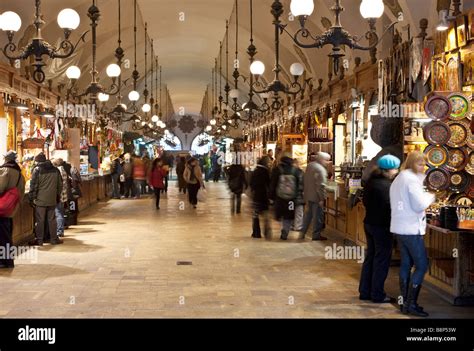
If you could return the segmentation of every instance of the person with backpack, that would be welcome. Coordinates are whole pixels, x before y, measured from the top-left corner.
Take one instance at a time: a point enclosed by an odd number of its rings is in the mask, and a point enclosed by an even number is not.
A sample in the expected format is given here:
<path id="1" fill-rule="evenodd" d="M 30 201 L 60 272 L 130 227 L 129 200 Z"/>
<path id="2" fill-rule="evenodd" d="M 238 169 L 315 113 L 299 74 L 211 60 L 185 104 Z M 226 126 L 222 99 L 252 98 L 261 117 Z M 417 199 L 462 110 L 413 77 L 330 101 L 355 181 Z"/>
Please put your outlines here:
<path id="1" fill-rule="evenodd" d="M 35 158 L 36 166 L 33 170 L 30 184 L 29 199 L 30 203 L 35 209 L 35 216 L 36 224 L 35 228 L 36 240 L 34 245 L 42 247 L 44 238 L 46 221 L 48 222 L 50 241 L 52 245 L 62 244 L 64 242 L 57 237 L 57 226 L 55 214 L 56 205 L 60 202 L 63 181 L 59 170 L 52 165 L 51 161 L 47 160 L 44 154 L 40 153 Z"/>
<path id="2" fill-rule="evenodd" d="M 272 234 L 271 231 L 270 222 L 268 214 L 269 206 L 270 169 L 272 161 L 268 156 L 263 156 L 258 162 L 258 163 L 250 178 L 250 186 L 252 193 L 253 207 L 252 238 L 261 238 L 260 216 L 264 216 L 264 235 L 266 239 L 271 239 Z"/>
<path id="3" fill-rule="evenodd" d="M 205 188 L 204 183 L 202 177 L 202 173 L 199 164 L 198 160 L 195 158 L 191 158 L 188 162 L 183 176 L 187 184 L 189 197 L 189 202 L 196 210 L 198 201 L 197 196 L 198 192 L 201 187 Z"/>
<path id="4" fill-rule="evenodd" d="M 279 165 L 272 170 L 270 190 L 270 197 L 274 202 L 276 220 L 282 220 L 282 226 L 280 240 L 287 240 L 290 229 L 295 217 L 295 209 L 298 201 L 303 195 L 303 178 L 293 165 L 293 160 L 288 153 L 284 153 L 281 158 Z"/>
<path id="5" fill-rule="evenodd" d="M 245 169 L 242 165 L 238 164 L 233 164 L 227 168 L 228 184 L 229 188 L 232 193 L 231 202 L 231 213 L 234 214 L 234 213 L 241 214 L 241 200 L 242 194 L 248 185 L 245 175 Z"/>
<path id="6" fill-rule="evenodd" d="M 312 241 L 327 240 L 327 238 L 321 235 L 321 233 L 325 226 L 324 203 L 326 196 L 327 172 L 326 168 L 327 164 L 331 159 L 330 155 L 324 152 L 319 152 L 316 154 L 310 154 L 310 161 L 304 175 L 304 199 L 307 206 L 307 209 L 303 219 L 303 227 L 301 231 L 301 237 L 304 238 L 312 221 L 313 223 L 313 228 Z"/>
<path id="7" fill-rule="evenodd" d="M 13 244 L 13 218 L 23 197 L 25 188 L 25 180 L 21 173 L 21 170 L 16 161 L 18 155 L 13 151 L 9 151 L 4 157 L 4 164 L 0 168 L 0 246 L 5 253 L 10 252 L 9 247 L 11 248 Z M 14 258 L 8 257 L 10 258 L 0 257 L 0 268 L 5 268 L 9 269 L 14 268 Z"/>

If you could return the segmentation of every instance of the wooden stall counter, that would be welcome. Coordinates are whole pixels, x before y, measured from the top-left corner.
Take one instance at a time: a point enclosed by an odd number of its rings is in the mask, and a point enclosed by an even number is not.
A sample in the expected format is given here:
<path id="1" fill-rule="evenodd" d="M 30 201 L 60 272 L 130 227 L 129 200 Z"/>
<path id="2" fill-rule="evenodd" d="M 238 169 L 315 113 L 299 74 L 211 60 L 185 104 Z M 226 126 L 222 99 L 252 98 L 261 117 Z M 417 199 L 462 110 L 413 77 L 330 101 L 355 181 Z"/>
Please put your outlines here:
<path id="1" fill-rule="evenodd" d="M 366 241 L 364 229 L 365 208 L 361 202 L 359 202 L 351 209 L 349 198 L 345 194 L 340 192 L 338 185 L 334 185 L 328 188 L 328 196 L 326 202 L 326 226 L 341 233 L 349 244 L 366 245 Z"/>
<path id="2" fill-rule="evenodd" d="M 100 175 L 90 175 L 92 176 L 83 177 L 82 182 L 82 197 L 78 199 L 79 210 L 82 211 L 95 204 L 100 201 L 102 201 L 109 197 L 111 193 L 111 175 L 98 176 Z"/>
<path id="3" fill-rule="evenodd" d="M 452 231 L 428 224 L 425 239 L 425 244 L 429 259 L 429 269 L 425 279 L 427 287 L 428 287 L 444 299 L 454 305 L 474 305 L 474 231 Z"/>
<path id="4" fill-rule="evenodd" d="M 34 235 L 33 231 L 34 227 L 34 221 L 33 217 L 34 209 L 30 206 L 27 195 L 25 195 L 13 219 L 13 245 L 20 245 L 34 239 Z"/>

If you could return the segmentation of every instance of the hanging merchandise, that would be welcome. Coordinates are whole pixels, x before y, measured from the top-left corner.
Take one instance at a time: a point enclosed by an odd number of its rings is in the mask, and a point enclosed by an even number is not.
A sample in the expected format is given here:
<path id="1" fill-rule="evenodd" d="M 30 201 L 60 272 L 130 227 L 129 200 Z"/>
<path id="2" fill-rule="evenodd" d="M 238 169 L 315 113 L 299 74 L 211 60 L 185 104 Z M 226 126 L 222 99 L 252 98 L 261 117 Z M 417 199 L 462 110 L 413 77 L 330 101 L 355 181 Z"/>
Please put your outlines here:
<path id="1" fill-rule="evenodd" d="M 452 107 L 452 110 L 449 118 L 452 120 L 457 121 L 461 120 L 465 118 L 471 119 L 471 104 L 470 100 L 465 94 L 455 93 L 448 96 Z"/>
<path id="2" fill-rule="evenodd" d="M 423 134 L 424 138 L 429 144 L 434 145 L 444 145 L 450 140 L 451 136 L 451 131 L 449 127 L 446 123 L 438 121 L 432 121 L 426 125 L 423 129 Z"/>
<path id="3" fill-rule="evenodd" d="M 464 146 L 471 137 L 471 132 L 469 124 L 463 121 L 451 121 L 447 123 L 449 127 L 451 132 L 451 136 L 447 144 L 448 146 L 453 147 L 460 147 Z"/>
<path id="4" fill-rule="evenodd" d="M 428 99 L 425 105 L 425 111 L 428 117 L 436 121 L 441 120 L 446 120 L 451 113 L 451 105 L 449 99 L 443 96 L 438 95 L 434 95 Z"/>
<path id="5" fill-rule="evenodd" d="M 425 45 L 423 49 L 422 68 L 422 77 L 423 85 L 426 85 L 430 80 L 431 74 L 432 74 L 431 70 L 432 60 L 434 53 L 435 46 L 434 41 L 430 40 L 425 40 Z"/>
<path id="6" fill-rule="evenodd" d="M 426 148 L 424 152 L 426 156 L 427 163 L 432 167 L 440 167 L 445 165 L 448 160 L 448 152 L 447 148 L 443 146 L 439 146 L 431 145 Z"/>
<path id="7" fill-rule="evenodd" d="M 423 50 L 423 45 L 424 39 L 421 37 L 415 37 L 417 38 L 413 38 L 413 40 L 411 50 L 411 60 L 410 64 L 411 68 L 411 79 L 414 83 L 415 82 L 417 81 L 420 74 L 422 68 Z"/>

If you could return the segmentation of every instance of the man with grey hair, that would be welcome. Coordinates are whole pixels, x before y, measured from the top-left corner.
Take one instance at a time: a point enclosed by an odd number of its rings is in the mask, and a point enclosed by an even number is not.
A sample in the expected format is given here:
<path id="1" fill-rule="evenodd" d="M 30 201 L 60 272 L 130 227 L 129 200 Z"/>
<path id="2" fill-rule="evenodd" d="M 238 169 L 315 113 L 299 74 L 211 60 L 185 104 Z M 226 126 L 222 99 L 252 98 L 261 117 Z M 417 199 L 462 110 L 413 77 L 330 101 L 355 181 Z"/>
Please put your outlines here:
<path id="1" fill-rule="evenodd" d="M 323 206 L 326 198 L 327 171 L 326 166 L 331 159 L 330 155 L 324 152 L 319 152 L 316 154 L 311 154 L 308 166 L 304 175 L 304 198 L 307 208 L 303 221 L 303 227 L 301 233 L 303 240 L 312 221 L 313 223 L 313 228 L 312 241 L 324 240 L 328 239 L 320 234 L 325 226 L 325 219 Z"/>

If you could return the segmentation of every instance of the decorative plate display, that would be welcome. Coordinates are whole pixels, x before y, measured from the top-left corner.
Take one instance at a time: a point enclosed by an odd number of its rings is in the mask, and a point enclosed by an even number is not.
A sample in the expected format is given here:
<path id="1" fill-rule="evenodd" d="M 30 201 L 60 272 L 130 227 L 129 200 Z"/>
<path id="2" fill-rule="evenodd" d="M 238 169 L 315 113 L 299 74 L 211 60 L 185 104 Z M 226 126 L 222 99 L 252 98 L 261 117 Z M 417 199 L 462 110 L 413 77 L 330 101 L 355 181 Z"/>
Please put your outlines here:
<path id="1" fill-rule="evenodd" d="M 451 132 L 450 128 L 446 123 L 438 121 L 434 121 L 429 123 L 425 126 L 423 130 L 424 138 L 429 144 L 436 145 L 444 145 L 450 140 L 451 136 Z"/>
<path id="2" fill-rule="evenodd" d="M 470 186 L 468 190 L 467 191 L 467 196 L 472 199 L 474 199 L 474 177 L 471 176 Z"/>
<path id="3" fill-rule="evenodd" d="M 429 170 L 426 177 L 426 182 L 427 186 L 430 190 L 439 191 L 444 190 L 448 188 L 450 184 L 450 174 L 445 170 L 441 168 L 435 168 Z"/>
<path id="4" fill-rule="evenodd" d="M 474 149 L 474 135 L 471 130 L 470 137 L 468 137 L 467 142 L 467 146 L 468 144 L 469 148 Z"/>
<path id="5" fill-rule="evenodd" d="M 468 161 L 465 168 L 465 171 L 471 175 L 474 175 L 474 151 L 469 152 Z"/>
<path id="6" fill-rule="evenodd" d="M 471 138 L 471 134 L 470 127 L 467 123 L 460 121 L 451 121 L 447 123 L 449 125 L 451 132 L 451 137 L 447 144 L 448 146 L 453 147 L 459 147 L 464 146 L 467 142 L 468 138 Z"/>
<path id="7" fill-rule="evenodd" d="M 449 149 L 448 150 L 448 159 L 445 165 L 445 168 L 451 172 L 458 172 L 463 171 L 468 161 L 468 155 L 466 150 L 462 148 L 451 148 Z"/>
<path id="8" fill-rule="evenodd" d="M 427 163 L 432 167 L 440 167 L 444 165 L 445 165 L 448 160 L 448 156 L 449 156 L 447 148 L 443 146 L 438 146 L 432 145 L 430 146 L 429 146 L 425 149 L 424 154 L 425 154 L 427 159 Z"/>
<path id="9" fill-rule="evenodd" d="M 449 102 L 450 100 L 452 110 L 449 118 L 456 121 L 464 119 L 466 117 L 470 117 L 471 108 L 471 104 L 470 99 L 466 96 L 459 93 L 455 93 L 448 96 Z"/>
<path id="10" fill-rule="evenodd" d="M 450 116 L 451 112 L 451 105 L 450 100 L 446 98 L 438 95 L 434 95 L 427 101 L 424 107 L 427 115 L 432 119 L 437 121 L 446 119 Z"/>
<path id="11" fill-rule="evenodd" d="M 449 190 L 456 193 L 462 193 L 466 191 L 470 185 L 471 177 L 467 173 L 463 172 L 455 172 L 457 173 L 452 173 L 450 177 L 450 181 L 451 183 L 449 187 Z"/>
<path id="12" fill-rule="evenodd" d="M 463 194 L 453 194 L 453 196 L 449 199 L 451 199 L 450 202 L 455 205 L 462 206 L 472 206 L 473 203 L 471 198 L 470 197 Z"/>

